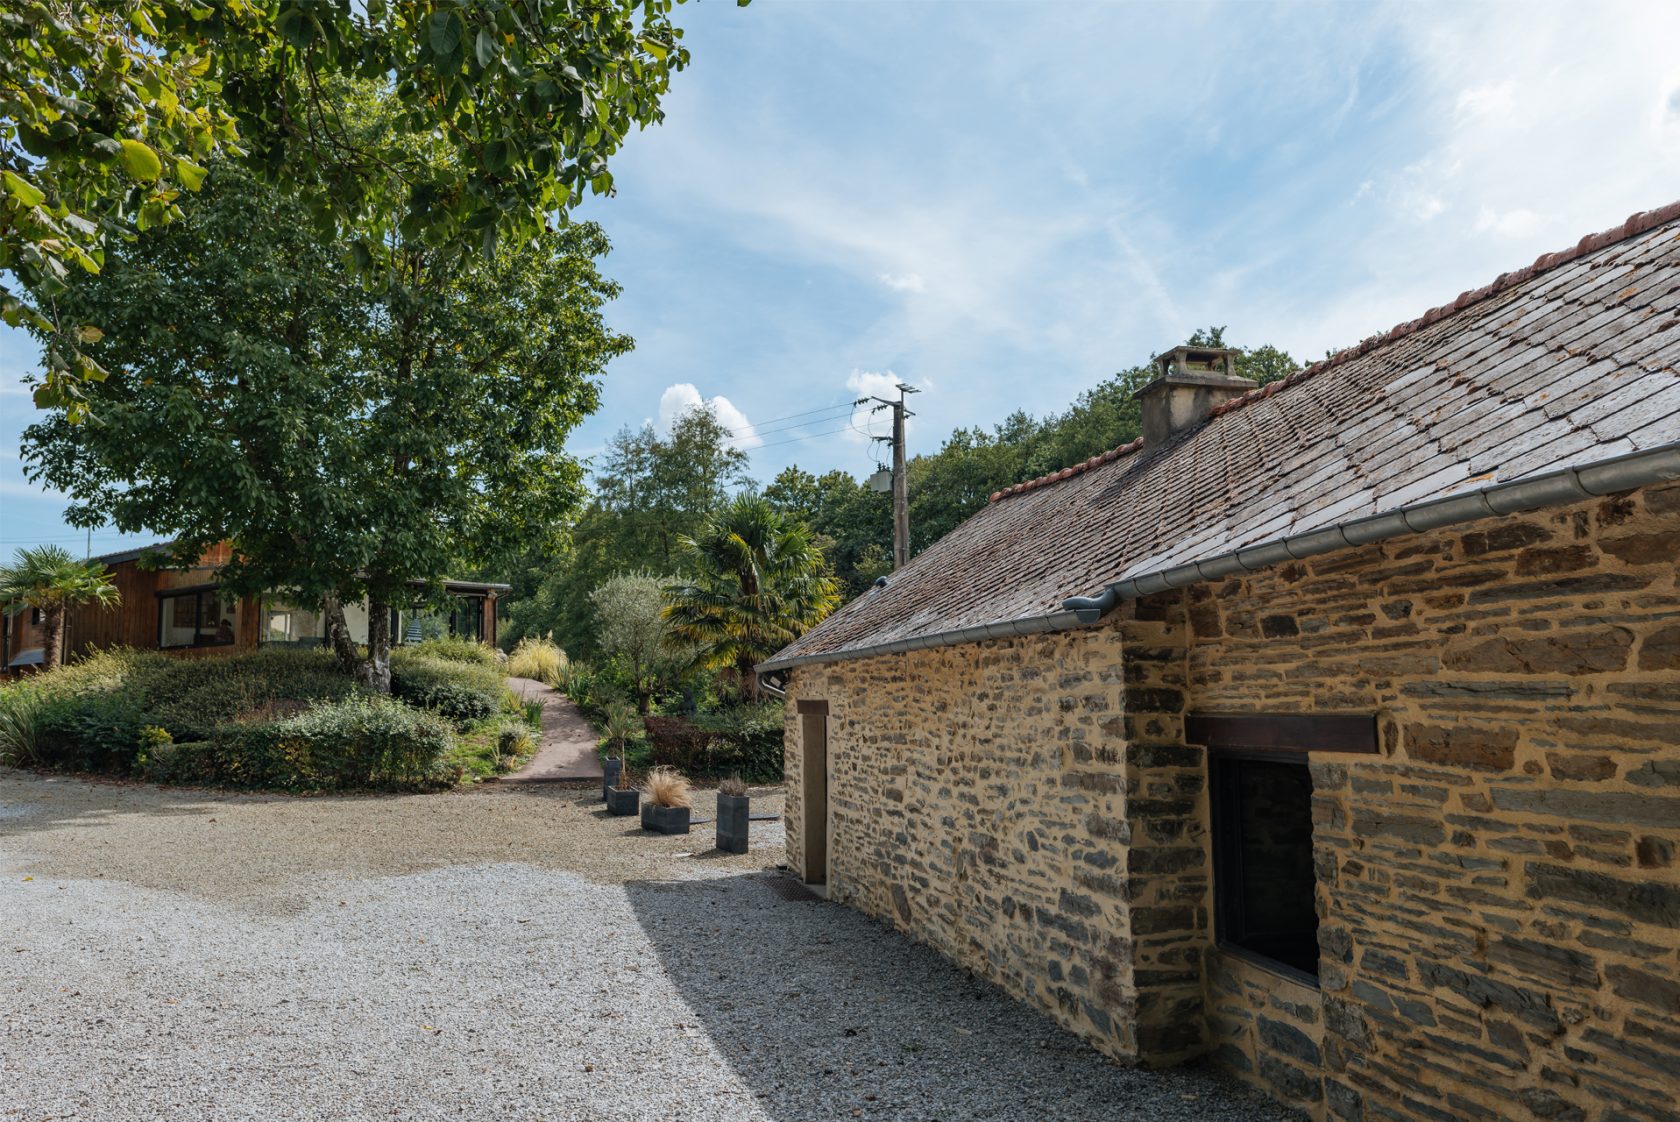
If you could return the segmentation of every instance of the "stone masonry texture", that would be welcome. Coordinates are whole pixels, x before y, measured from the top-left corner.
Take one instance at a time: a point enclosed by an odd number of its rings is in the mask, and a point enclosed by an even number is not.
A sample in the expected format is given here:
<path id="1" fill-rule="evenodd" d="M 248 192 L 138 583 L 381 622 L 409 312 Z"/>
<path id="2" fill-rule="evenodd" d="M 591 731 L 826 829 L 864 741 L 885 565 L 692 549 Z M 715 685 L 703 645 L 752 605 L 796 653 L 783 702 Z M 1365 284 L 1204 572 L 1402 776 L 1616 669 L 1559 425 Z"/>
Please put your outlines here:
<path id="1" fill-rule="evenodd" d="M 1319 1120 L 1680 1120 L 1680 485 L 1666 486 L 1394 540 L 1130 602 L 1089 629 L 798 667 L 789 684 L 787 738 L 789 863 L 803 871 L 801 699 L 828 702 L 830 896 L 886 920 L 1058 1019 L 1118 1059 L 1159 1065 L 1203 1055 Z M 1206 752 L 1185 738 L 1186 713 L 1375 713 L 1379 754 L 1314 753 L 1311 760 L 1320 947 L 1318 988 L 1220 950 L 1214 937 Z"/>

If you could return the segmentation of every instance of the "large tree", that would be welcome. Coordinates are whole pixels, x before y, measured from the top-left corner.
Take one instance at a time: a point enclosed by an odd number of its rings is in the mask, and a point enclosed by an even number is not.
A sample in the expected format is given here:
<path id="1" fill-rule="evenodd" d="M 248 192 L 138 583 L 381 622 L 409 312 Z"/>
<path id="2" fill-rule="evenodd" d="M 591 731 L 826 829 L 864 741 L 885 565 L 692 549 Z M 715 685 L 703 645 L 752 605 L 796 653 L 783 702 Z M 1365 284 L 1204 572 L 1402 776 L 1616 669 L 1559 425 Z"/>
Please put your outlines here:
<path id="1" fill-rule="evenodd" d="M 211 156 L 233 159 L 298 193 L 308 207 L 304 220 L 346 235 L 344 252 L 374 274 L 402 265 L 386 255 L 401 242 L 420 240 L 459 252 L 536 239 L 584 193 L 612 190 L 607 162 L 633 128 L 661 120 L 660 99 L 689 56 L 670 17 L 675 0 L 366 0 L 251 0 L 7 0 L 0 13 L 6 48 L 0 52 L 0 266 L 22 289 L 0 288 L 0 307 L 8 324 L 27 323 L 48 338 L 46 376 L 35 390 L 40 403 L 85 411 L 83 379 L 104 376 L 97 352 L 82 346 L 113 325 L 74 316 L 58 299 L 78 271 L 98 272 L 113 242 L 180 217 L 182 192 L 199 190 Z M 393 96 L 401 119 L 387 132 L 359 131 L 345 123 L 332 87 L 343 77 L 377 81 Z M 454 158 L 440 163 L 406 141 L 429 135 Z"/>
<path id="2" fill-rule="evenodd" d="M 588 658 L 602 650 L 589 594 L 614 575 L 635 571 L 676 572 L 681 562 L 680 536 L 697 532 L 705 517 L 724 504 L 731 490 L 746 482 L 747 458 L 709 407 L 697 407 L 679 414 L 663 434 L 651 425 L 620 430 L 593 468 L 595 495 L 574 524 L 562 554 L 534 547 L 514 576 L 510 625 L 502 634 L 509 644 L 523 635 L 551 633 L 570 654 Z"/>
<path id="3" fill-rule="evenodd" d="M 119 604 L 120 596 L 110 572 L 100 562 L 77 559 L 59 545 L 46 545 L 35 548 L 18 549 L 11 564 L 0 565 L 0 610 L 10 611 L 22 605 L 40 611 L 43 641 L 43 669 L 52 670 L 60 664 L 67 610 L 75 605 L 90 604 L 109 609 Z"/>
<path id="4" fill-rule="evenodd" d="M 687 570 L 694 576 L 666 587 L 666 615 L 673 641 L 695 645 L 708 665 L 731 672 L 745 697 L 756 698 L 758 689 L 754 667 L 824 618 L 839 603 L 839 588 L 804 524 L 774 508 L 759 495 L 746 492 L 706 520 L 696 535 L 682 538 Z"/>
<path id="5" fill-rule="evenodd" d="M 499 249 L 490 259 L 464 258 L 422 239 L 395 245 L 388 282 L 368 287 L 341 266 L 347 242 L 320 232 L 300 201 L 225 163 L 214 167 L 202 199 L 180 221 L 154 229 L 113 253 L 104 272 L 71 286 L 59 301 L 84 320 L 113 326 L 91 349 L 111 376 L 91 387 L 92 417 L 74 424 L 63 408 L 25 433 L 25 462 L 31 478 L 74 495 L 69 521 L 170 535 L 182 561 L 224 537 L 237 548 L 221 579 L 231 592 L 274 590 L 327 604 L 329 634 L 344 663 L 374 688 L 388 688 L 389 608 L 414 603 L 455 567 L 504 566 L 535 541 L 551 541 L 582 495 L 582 469 L 563 447 L 570 430 L 597 405 L 597 378 L 630 341 L 606 328 L 600 310 L 618 289 L 599 275 L 595 260 L 609 248 L 599 228 L 578 222 Z M 341 605 L 367 599 L 370 636 L 365 656 L 349 642 Z M 387 128 L 375 101 L 367 125 Z"/>

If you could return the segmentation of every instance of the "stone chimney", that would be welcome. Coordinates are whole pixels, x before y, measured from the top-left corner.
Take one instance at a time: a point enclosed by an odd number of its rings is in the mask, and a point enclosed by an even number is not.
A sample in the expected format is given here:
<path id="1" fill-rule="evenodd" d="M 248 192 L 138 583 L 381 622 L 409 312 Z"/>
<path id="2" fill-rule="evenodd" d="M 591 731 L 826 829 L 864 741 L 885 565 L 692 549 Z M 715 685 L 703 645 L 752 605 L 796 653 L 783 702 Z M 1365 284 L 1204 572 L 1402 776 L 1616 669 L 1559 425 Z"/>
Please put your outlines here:
<path id="1" fill-rule="evenodd" d="M 1141 408 L 1144 451 L 1152 450 L 1166 443 L 1180 432 L 1197 427 L 1207 419 L 1215 406 L 1255 388 L 1259 383 L 1236 374 L 1236 358 L 1240 352 L 1236 349 L 1180 346 L 1155 358 L 1159 376 L 1134 395 Z"/>

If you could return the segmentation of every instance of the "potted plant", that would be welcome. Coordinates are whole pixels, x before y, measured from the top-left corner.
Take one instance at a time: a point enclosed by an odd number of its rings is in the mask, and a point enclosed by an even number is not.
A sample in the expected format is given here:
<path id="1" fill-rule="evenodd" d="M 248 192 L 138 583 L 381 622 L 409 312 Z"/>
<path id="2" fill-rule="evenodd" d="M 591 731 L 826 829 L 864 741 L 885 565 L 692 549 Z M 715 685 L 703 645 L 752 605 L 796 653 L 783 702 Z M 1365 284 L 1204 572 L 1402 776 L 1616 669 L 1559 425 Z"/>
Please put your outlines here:
<path id="1" fill-rule="evenodd" d="M 717 788 L 716 837 L 716 848 L 724 852 L 741 854 L 748 852 L 748 838 L 750 802 L 746 786 L 739 776 L 731 776 L 720 782 Z"/>
<path id="2" fill-rule="evenodd" d="M 666 766 L 650 768 L 643 787 L 647 797 L 641 808 L 641 821 L 644 829 L 663 834 L 688 834 L 690 827 L 692 800 L 690 781 L 673 768 Z"/>
<path id="3" fill-rule="evenodd" d="M 609 708 L 606 715 L 605 734 L 617 747 L 618 759 L 605 761 L 603 782 L 605 800 L 610 813 L 619 816 L 635 815 L 641 795 L 639 790 L 628 785 L 629 773 L 626 754 L 628 740 L 639 729 L 640 720 L 633 708 L 624 703 L 616 703 Z"/>

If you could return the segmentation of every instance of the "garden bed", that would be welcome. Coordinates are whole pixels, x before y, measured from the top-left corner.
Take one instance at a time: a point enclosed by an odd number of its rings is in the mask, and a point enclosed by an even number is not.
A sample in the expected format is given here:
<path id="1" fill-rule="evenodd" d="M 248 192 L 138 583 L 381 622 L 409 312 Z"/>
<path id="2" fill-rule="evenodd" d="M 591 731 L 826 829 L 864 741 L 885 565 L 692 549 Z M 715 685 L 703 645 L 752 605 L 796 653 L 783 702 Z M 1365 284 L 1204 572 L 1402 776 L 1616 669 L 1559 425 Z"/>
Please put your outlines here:
<path id="1" fill-rule="evenodd" d="M 507 693 L 493 652 L 474 644 L 442 640 L 394 650 L 392 696 L 375 696 L 342 673 L 329 653 L 319 649 L 275 648 L 211 659 L 179 660 L 154 652 L 111 650 L 0 690 L 0 761 L 40 769 L 128 776 L 157 782 L 271 790 L 436 789 L 487 777 L 517 765 L 536 745 L 528 711 Z"/>

